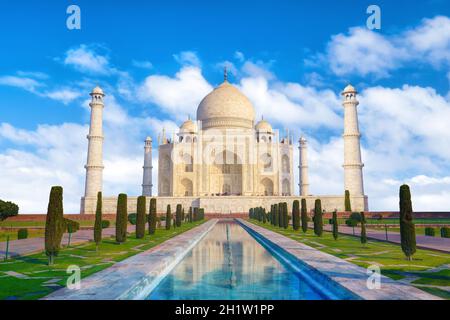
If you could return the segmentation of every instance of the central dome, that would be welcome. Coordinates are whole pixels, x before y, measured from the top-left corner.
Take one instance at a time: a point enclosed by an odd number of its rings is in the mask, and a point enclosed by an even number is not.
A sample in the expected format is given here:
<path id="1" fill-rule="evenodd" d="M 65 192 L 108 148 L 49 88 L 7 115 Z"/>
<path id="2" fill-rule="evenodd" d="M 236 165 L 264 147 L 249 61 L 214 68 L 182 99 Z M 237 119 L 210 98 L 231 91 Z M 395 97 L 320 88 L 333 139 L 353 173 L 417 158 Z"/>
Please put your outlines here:
<path id="1" fill-rule="evenodd" d="M 236 127 L 252 129 L 253 127 L 255 112 L 253 106 L 247 97 L 241 93 L 238 89 L 225 80 L 223 83 L 216 88 L 203 99 L 199 105 L 197 111 L 197 120 L 202 121 L 202 128 L 227 127 L 232 128 Z"/>

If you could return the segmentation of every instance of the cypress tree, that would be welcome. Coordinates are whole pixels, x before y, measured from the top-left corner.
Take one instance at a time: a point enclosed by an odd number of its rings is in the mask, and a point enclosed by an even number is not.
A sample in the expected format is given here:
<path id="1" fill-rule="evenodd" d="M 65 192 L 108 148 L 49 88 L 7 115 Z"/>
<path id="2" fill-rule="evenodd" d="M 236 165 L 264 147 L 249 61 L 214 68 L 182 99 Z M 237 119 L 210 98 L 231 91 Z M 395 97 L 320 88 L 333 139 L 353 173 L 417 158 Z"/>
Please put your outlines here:
<path id="1" fill-rule="evenodd" d="M 345 210 L 346 212 L 350 212 L 352 211 L 351 207 L 350 194 L 349 190 L 345 190 Z"/>
<path id="2" fill-rule="evenodd" d="M 193 221 L 192 206 L 191 208 L 190 206 L 188 215 L 189 217 L 189 222 L 192 223 Z"/>
<path id="3" fill-rule="evenodd" d="M 166 224 L 165 228 L 166 230 L 170 230 L 171 224 L 171 216 L 172 218 L 170 203 L 168 206 L 167 204 L 166 219 Z M 178 205 L 177 208 L 178 210 Z"/>
<path id="4" fill-rule="evenodd" d="M 46 219 L 45 232 L 45 252 L 48 257 L 48 264 L 53 265 L 54 261 L 54 257 L 58 255 L 60 248 L 62 238 L 65 228 L 63 213 L 63 191 L 62 187 L 58 186 L 52 186 L 50 193 L 48 207 Z"/>
<path id="5" fill-rule="evenodd" d="M 267 209 L 263 208 L 262 211 L 262 215 L 263 223 L 265 224 L 267 220 L 266 217 L 266 211 L 265 210 Z"/>
<path id="6" fill-rule="evenodd" d="M 366 222 L 364 212 L 361 212 L 361 237 L 360 239 L 362 244 L 365 245 L 367 243 L 366 226 Z"/>
<path id="7" fill-rule="evenodd" d="M 333 225 L 333 237 L 336 241 L 338 238 L 338 225 L 337 212 L 336 209 L 333 213 L 332 219 Z"/>
<path id="8" fill-rule="evenodd" d="M 176 214 L 175 219 L 176 227 L 181 227 L 182 210 L 182 208 L 181 204 L 178 204 L 176 208 Z"/>
<path id="9" fill-rule="evenodd" d="M 127 229 L 127 195 L 122 193 L 123 194 L 119 194 L 117 203 L 116 220 L 116 242 L 119 243 L 123 243 L 126 241 Z"/>
<path id="10" fill-rule="evenodd" d="M 305 234 L 307 232 L 308 228 L 308 221 L 307 208 L 306 199 L 301 199 L 301 222 L 302 230 Z"/>
<path id="11" fill-rule="evenodd" d="M 96 245 L 96 251 L 98 251 L 99 244 L 101 243 L 102 239 L 102 192 L 98 192 L 97 197 L 96 212 L 95 216 L 94 231 L 94 241 Z"/>
<path id="12" fill-rule="evenodd" d="M 181 213 L 181 220 L 182 222 L 185 221 L 185 216 L 184 209 L 182 206 Z"/>
<path id="13" fill-rule="evenodd" d="M 156 230 L 157 217 L 156 212 L 156 200 L 155 198 L 151 198 L 150 203 L 149 213 L 148 226 L 149 231 L 148 229 L 149 234 L 154 234 Z"/>
<path id="14" fill-rule="evenodd" d="M 320 199 L 316 199 L 315 201 L 314 218 L 313 216 L 314 224 L 314 232 L 317 236 L 321 237 L 323 232 L 323 219 L 322 214 L 321 201 Z"/>
<path id="15" fill-rule="evenodd" d="M 283 227 L 283 210 L 282 206 L 283 207 L 282 203 L 279 203 L 278 206 L 278 227 Z"/>
<path id="16" fill-rule="evenodd" d="M 278 226 L 278 219 L 279 221 L 278 212 L 278 204 L 274 204 L 274 226 Z"/>
<path id="17" fill-rule="evenodd" d="M 199 220 L 198 217 L 198 209 L 199 208 L 195 207 L 193 209 L 193 217 L 194 221 L 198 221 Z"/>
<path id="18" fill-rule="evenodd" d="M 413 222 L 413 212 L 412 208 L 411 195 L 409 186 L 405 184 L 400 187 L 399 197 L 400 197 L 399 205 L 400 207 L 400 226 L 401 246 L 404 253 L 408 260 L 411 261 L 413 255 L 416 251 L 416 243 L 415 226 Z"/>
<path id="19" fill-rule="evenodd" d="M 136 238 L 139 239 L 144 238 L 145 234 L 146 214 L 146 197 L 144 196 L 139 196 L 137 199 L 137 205 L 136 226 Z"/>
<path id="20" fill-rule="evenodd" d="M 292 212 L 293 224 L 293 229 L 297 231 L 300 227 L 300 214 L 299 201 L 294 199 Z"/>
<path id="21" fill-rule="evenodd" d="M 286 230 L 288 227 L 289 222 L 288 207 L 286 201 L 285 203 L 284 201 L 283 206 L 283 226 Z"/>

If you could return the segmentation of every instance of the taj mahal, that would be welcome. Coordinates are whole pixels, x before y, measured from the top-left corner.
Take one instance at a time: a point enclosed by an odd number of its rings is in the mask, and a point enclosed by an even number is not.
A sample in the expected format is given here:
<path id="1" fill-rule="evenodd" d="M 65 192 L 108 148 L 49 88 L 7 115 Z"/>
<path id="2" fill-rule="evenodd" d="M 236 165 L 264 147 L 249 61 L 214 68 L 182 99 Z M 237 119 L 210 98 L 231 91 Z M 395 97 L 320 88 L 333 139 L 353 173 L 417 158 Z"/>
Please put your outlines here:
<path id="1" fill-rule="evenodd" d="M 185 207 L 203 207 L 206 214 L 215 214 L 246 213 L 251 208 L 259 206 L 269 209 L 272 204 L 286 201 L 291 207 L 293 200 L 306 199 L 308 208 L 313 208 L 315 199 L 321 199 L 323 208 L 328 211 L 337 210 L 344 211 L 344 190 L 350 190 L 352 209 L 356 211 L 368 211 L 368 199 L 364 192 L 360 140 L 357 111 L 358 102 L 356 89 L 349 84 L 342 93 L 344 112 L 344 147 L 343 162 L 344 178 L 341 195 L 313 195 L 309 193 L 307 140 L 303 136 L 298 140 L 299 156 L 299 167 L 294 169 L 293 153 L 294 141 L 288 130 L 282 134 L 272 128 L 271 124 L 263 118 L 256 122 L 254 108 L 250 100 L 228 81 L 226 69 L 223 82 L 207 95 L 203 99 L 198 106 L 195 120 L 188 119 L 182 123 L 177 133 L 169 137 L 164 130 L 158 135 L 158 195 L 153 195 L 152 166 L 152 154 L 153 142 L 150 137 L 145 138 L 144 150 L 142 196 L 157 198 L 157 211 L 161 213 L 166 211 L 167 204 L 174 208 L 180 203 Z M 90 214 L 95 213 L 97 194 L 103 188 L 103 134 L 102 123 L 103 113 L 108 111 L 103 102 L 104 92 L 97 86 L 91 93 L 91 112 L 86 170 L 85 193 L 81 200 L 81 213 Z M 103 209 L 107 214 L 116 212 L 117 196 L 103 195 Z M 136 208 L 137 196 L 128 196 L 128 212 L 135 212 Z M 299 195 L 294 194 L 294 172 L 299 169 Z"/>

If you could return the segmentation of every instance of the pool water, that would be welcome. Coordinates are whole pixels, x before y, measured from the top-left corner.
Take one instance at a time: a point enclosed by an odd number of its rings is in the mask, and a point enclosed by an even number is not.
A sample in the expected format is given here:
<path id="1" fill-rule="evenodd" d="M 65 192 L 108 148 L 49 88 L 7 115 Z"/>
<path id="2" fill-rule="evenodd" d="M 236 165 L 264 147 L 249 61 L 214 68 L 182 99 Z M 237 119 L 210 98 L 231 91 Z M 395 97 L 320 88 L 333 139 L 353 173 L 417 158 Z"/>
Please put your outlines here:
<path id="1" fill-rule="evenodd" d="M 288 265 L 279 261 L 237 222 L 218 222 L 213 228 L 180 262 L 159 284 L 146 299 L 153 300 L 177 300 L 181 299 L 208 300 L 313 300 L 328 299 L 329 297 L 313 286 L 310 281 L 306 281 L 300 274 L 290 269 Z"/>

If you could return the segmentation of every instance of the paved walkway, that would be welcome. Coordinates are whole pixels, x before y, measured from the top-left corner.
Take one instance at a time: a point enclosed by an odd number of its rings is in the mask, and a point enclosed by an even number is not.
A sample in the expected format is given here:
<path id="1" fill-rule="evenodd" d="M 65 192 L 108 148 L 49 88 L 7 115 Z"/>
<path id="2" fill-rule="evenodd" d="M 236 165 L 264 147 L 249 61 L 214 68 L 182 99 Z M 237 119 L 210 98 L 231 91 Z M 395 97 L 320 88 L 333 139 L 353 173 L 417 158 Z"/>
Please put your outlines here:
<path id="1" fill-rule="evenodd" d="M 43 251 L 45 247 L 44 237 L 37 237 L 35 238 L 31 238 L 20 240 L 16 240 L 10 241 L 9 246 L 9 257 L 29 255 L 29 254 L 36 253 Z M 72 234 L 71 239 L 71 245 L 79 244 L 85 242 L 93 240 L 93 229 L 89 230 L 80 230 L 77 232 Z M 102 234 L 104 238 L 115 235 L 115 228 L 106 228 L 108 229 L 103 229 Z M 0 242 L 0 259 L 4 258 L 6 251 L 6 242 Z M 68 234 L 66 233 L 63 237 L 62 242 L 62 246 L 66 246 L 68 242 Z M 128 226 L 128 232 L 135 232 L 135 226 Z"/>
<path id="2" fill-rule="evenodd" d="M 426 249 L 437 250 L 443 252 L 450 253 L 450 238 L 433 237 L 420 235 L 417 235 L 416 238 L 417 247 L 422 249 Z M 379 240 L 386 241 L 386 234 L 384 230 L 367 229 L 366 232 L 368 238 Z M 400 244 L 400 234 L 397 232 L 388 232 L 388 242 Z M 339 233 L 350 235 L 353 235 L 352 227 L 350 227 L 339 225 Z M 355 226 L 355 235 L 360 235 L 360 228 Z M 331 231 L 331 226 L 329 225 L 324 226 L 324 230 Z"/>

